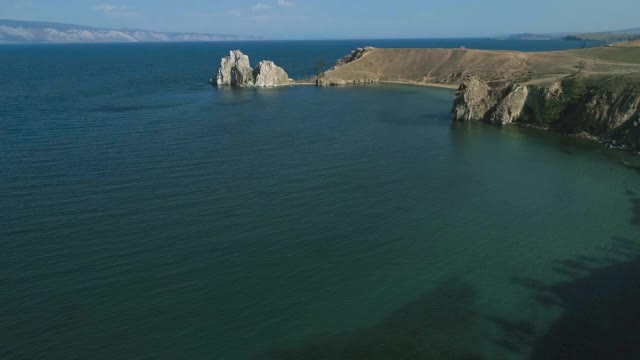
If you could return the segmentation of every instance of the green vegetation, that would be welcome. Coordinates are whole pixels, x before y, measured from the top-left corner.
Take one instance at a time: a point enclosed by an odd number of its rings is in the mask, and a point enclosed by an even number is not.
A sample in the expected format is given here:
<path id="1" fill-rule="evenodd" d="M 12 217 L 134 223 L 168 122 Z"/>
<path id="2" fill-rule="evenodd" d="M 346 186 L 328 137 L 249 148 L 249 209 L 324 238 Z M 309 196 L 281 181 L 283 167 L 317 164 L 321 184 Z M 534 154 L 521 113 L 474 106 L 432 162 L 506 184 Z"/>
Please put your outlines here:
<path id="1" fill-rule="evenodd" d="M 549 126 L 556 125 L 562 119 L 571 118 L 571 114 L 576 112 L 586 102 L 588 95 L 589 84 L 585 78 L 577 74 L 562 81 L 562 93 L 557 97 L 550 97 L 544 101 L 540 101 L 533 104 L 528 104 L 524 110 L 522 121 L 526 123 L 535 123 L 542 126 Z"/>
<path id="2" fill-rule="evenodd" d="M 527 104 L 524 109 L 521 121 L 524 123 L 536 124 L 542 126 L 548 126 L 558 121 L 564 109 L 564 105 L 561 99 L 552 98 L 543 103 L 541 102 L 537 102 L 533 104 Z"/>
<path id="3" fill-rule="evenodd" d="M 562 98 L 563 102 L 567 108 L 573 108 L 578 106 L 584 103 L 587 92 L 587 81 L 581 76 L 577 75 L 563 81 L 562 83 L 563 93 Z"/>
<path id="4" fill-rule="evenodd" d="M 557 122 L 560 118 L 565 108 L 565 104 L 562 98 L 550 98 L 542 107 L 542 111 L 538 112 L 542 115 L 539 119 L 539 123 L 548 125 Z"/>

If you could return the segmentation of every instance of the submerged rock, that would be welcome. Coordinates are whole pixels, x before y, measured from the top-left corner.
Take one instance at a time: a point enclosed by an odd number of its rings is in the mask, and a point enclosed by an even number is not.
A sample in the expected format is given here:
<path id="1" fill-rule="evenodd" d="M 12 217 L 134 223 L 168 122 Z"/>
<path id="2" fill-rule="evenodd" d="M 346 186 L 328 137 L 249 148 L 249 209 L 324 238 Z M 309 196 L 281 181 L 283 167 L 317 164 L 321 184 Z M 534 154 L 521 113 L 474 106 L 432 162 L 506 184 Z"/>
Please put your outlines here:
<path id="1" fill-rule="evenodd" d="M 219 86 L 223 86 L 258 87 L 270 87 L 286 85 L 291 82 L 286 72 L 271 61 L 263 61 L 259 63 L 255 70 L 251 68 L 249 57 L 245 55 L 239 50 L 233 50 L 228 57 L 222 57 L 220 67 L 216 74 L 211 80 L 212 84 Z"/>
<path id="2" fill-rule="evenodd" d="M 259 63 L 254 71 L 255 81 L 254 86 L 259 87 L 271 87 L 287 85 L 291 82 L 287 73 L 282 68 L 277 66 L 271 61 L 266 60 Z"/>

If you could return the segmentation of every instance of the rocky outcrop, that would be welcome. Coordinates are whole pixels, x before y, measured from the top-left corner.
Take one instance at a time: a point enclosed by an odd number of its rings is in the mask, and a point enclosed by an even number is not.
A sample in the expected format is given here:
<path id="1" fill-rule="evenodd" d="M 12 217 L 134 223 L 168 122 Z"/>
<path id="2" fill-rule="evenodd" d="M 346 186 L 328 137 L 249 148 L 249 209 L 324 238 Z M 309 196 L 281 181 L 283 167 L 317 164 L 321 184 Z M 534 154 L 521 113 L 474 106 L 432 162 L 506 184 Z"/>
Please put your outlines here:
<path id="1" fill-rule="evenodd" d="M 254 86 L 259 87 L 273 87 L 285 85 L 291 83 L 288 74 L 281 68 L 277 66 L 271 61 L 261 61 L 257 66 L 254 72 L 255 80 Z"/>
<path id="2" fill-rule="evenodd" d="M 612 91 L 596 91 L 585 105 L 585 116 L 593 121 L 592 122 L 603 130 L 617 128 L 632 119 L 636 120 L 638 114 L 640 114 L 640 97 L 638 94 L 623 88 L 619 88 Z"/>
<path id="3" fill-rule="evenodd" d="M 254 79 L 253 70 L 250 65 L 249 57 L 245 55 L 239 50 L 230 51 L 230 55 L 221 59 L 220 68 L 212 80 L 212 83 L 219 86 L 229 85 L 244 86 L 252 86 L 254 83 Z"/>
<path id="4" fill-rule="evenodd" d="M 498 100 L 496 94 L 499 92 L 495 89 L 492 89 L 487 83 L 474 76 L 467 76 L 462 83 L 456 92 L 452 111 L 454 115 L 455 120 L 462 121 L 484 121 L 489 111 L 497 104 Z"/>
<path id="5" fill-rule="evenodd" d="M 571 134 L 580 134 L 584 137 L 596 138 L 612 147 L 635 150 L 640 150 L 640 90 L 635 86 L 627 84 L 615 84 L 592 82 L 579 76 L 571 76 L 562 80 L 543 85 L 510 84 L 497 87 L 493 87 L 475 76 L 466 76 L 456 93 L 452 110 L 455 121 L 480 121 L 503 125 L 514 123 L 550 129 Z"/>
<path id="6" fill-rule="evenodd" d="M 520 118 L 529 94 L 529 90 L 527 86 L 517 84 L 499 87 L 492 87 L 484 81 L 477 77 L 472 75 L 467 75 L 456 92 L 452 111 L 456 120 L 461 121 L 485 121 L 500 125 L 512 123 Z"/>
<path id="7" fill-rule="evenodd" d="M 228 57 L 222 58 L 220 67 L 216 74 L 211 80 L 212 84 L 219 86 L 260 87 L 271 87 L 287 85 L 291 82 L 286 72 L 271 61 L 263 61 L 259 63 L 255 70 L 251 68 L 248 56 L 243 54 L 240 50 L 231 51 Z"/>
<path id="8" fill-rule="evenodd" d="M 529 94 L 528 87 L 523 85 L 515 85 L 507 91 L 507 95 L 499 102 L 494 111 L 490 114 L 489 121 L 492 123 L 502 125 L 509 124 L 516 121 L 520 118 Z"/>
<path id="9" fill-rule="evenodd" d="M 348 55 L 338 60 L 336 64 L 336 67 L 342 66 L 352 62 L 359 59 L 364 56 L 367 52 L 374 50 L 376 48 L 369 46 L 365 46 L 365 47 L 354 50 Z"/>

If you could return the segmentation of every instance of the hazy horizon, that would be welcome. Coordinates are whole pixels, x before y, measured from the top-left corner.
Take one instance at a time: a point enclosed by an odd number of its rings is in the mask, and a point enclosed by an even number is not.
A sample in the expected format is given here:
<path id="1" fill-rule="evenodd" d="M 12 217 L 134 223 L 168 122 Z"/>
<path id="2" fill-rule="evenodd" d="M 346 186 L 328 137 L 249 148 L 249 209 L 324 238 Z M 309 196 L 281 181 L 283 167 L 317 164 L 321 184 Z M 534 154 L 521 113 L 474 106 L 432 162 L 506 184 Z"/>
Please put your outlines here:
<path id="1" fill-rule="evenodd" d="M 44 0 L 0 0 L 1 18 L 14 20 L 52 22 L 116 29 L 140 29 L 165 32 L 189 32 L 213 34 L 232 34 L 262 37 L 266 40 L 311 39 L 374 39 L 484 37 L 521 33 L 572 33 L 617 30 L 640 26 L 636 15 L 640 9 L 640 3 L 632 0 L 613 0 L 606 3 L 592 1 L 564 1 L 560 4 L 547 0 L 537 1 L 536 6 L 525 8 L 520 4 L 502 0 L 489 0 L 481 4 L 466 0 L 455 3 L 425 3 L 414 0 L 405 1 L 400 5 L 377 0 L 344 2 L 334 0 L 318 1 L 286 0 L 254 0 L 221 1 L 189 0 L 181 3 L 165 0 L 126 0 L 114 2 L 72 0 L 54 4 Z"/>

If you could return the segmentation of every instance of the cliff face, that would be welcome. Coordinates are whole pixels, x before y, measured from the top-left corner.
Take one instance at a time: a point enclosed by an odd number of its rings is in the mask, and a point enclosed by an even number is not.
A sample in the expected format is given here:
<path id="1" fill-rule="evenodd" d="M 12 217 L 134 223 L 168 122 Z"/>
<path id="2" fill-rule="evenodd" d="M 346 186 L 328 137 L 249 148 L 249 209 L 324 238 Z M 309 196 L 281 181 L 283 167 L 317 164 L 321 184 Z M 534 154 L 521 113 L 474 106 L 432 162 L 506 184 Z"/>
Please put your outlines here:
<path id="1" fill-rule="evenodd" d="M 452 111 L 456 121 L 480 121 L 501 124 L 515 123 L 547 128 L 566 133 L 583 134 L 598 138 L 612 147 L 640 150 L 640 92 L 637 87 L 621 84 L 598 83 L 578 76 L 568 78 L 545 85 L 533 85 L 511 84 L 494 87 L 474 76 L 467 76 L 456 92 Z"/>
<path id="2" fill-rule="evenodd" d="M 529 96 L 529 91 L 528 87 L 521 85 L 513 85 L 507 92 L 506 96 L 500 101 L 491 115 L 488 120 L 492 123 L 502 125 L 511 123 L 518 120 L 522 115 L 526 102 Z"/>
<path id="3" fill-rule="evenodd" d="M 502 125 L 509 124 L 518 120 L 521 116 L 530 94 L 527 86 L 516 84 L 504 87 L 493 88 L 485 82 L 474 76 L 467 76 L 457 91 L 454 100 L 453 111 L 455 119 L 459 121 L 483 121 Z"/>
<path id="4" fill-rule="evenodd" d="M 229 56 L 221 59 L 221 64 L 219 69 L 211 80 L 212 84 L 219 86 L 260 87 L 272 87 L 288 85 L 291 82 L 286 72 L 271 61 L 261 61 L 255 69 L 251 68 L 248 56 L 243 54 L 240 50 L 231 51 Z"/>
<path id="5" fill-rule="evenodd" d="M 638 120 L 638 116 L 640 108 L 640 97 L 635 91 L 626 89 L 617 89 L 617 91 L 599 91 L 594 94 L 585 105 L 585 117 L 593 120 L 598 126 L 600 131 L 605 131 L 609 129 L 615 129 L 623 125 L 630 120 Z"/>
<path id="6" fill-rule="evenodd" d="M 489 110 L 495 107 L 497 103 L 497 99 L 501 97 L 499 89 L 492 89 L 487 83 L 474 76 L 469 76 L 461 84 L 456 93 L 452 110 L 454 114 L 455 119 L 461 121 L 481 121 L 485 119 Z"/>

